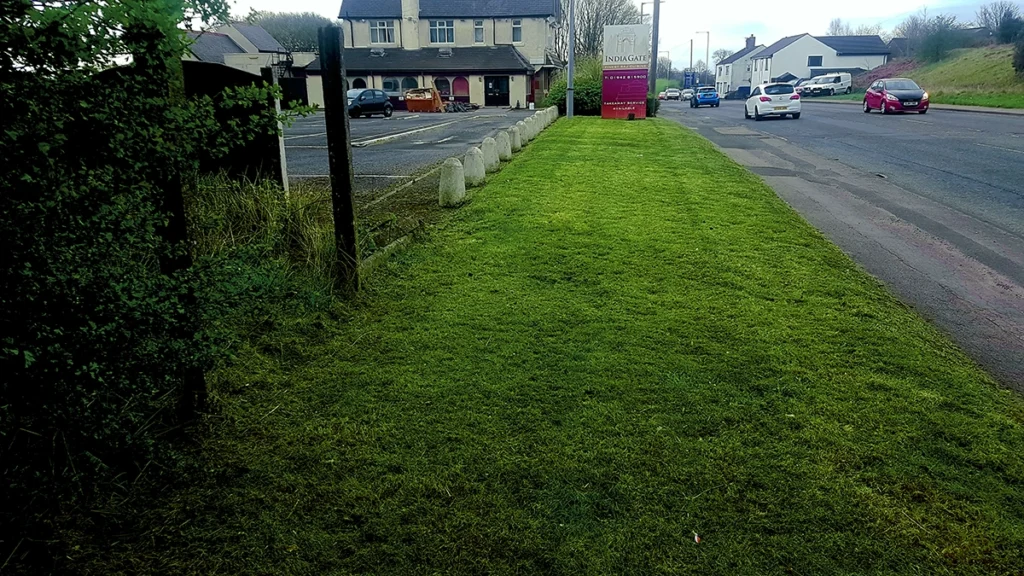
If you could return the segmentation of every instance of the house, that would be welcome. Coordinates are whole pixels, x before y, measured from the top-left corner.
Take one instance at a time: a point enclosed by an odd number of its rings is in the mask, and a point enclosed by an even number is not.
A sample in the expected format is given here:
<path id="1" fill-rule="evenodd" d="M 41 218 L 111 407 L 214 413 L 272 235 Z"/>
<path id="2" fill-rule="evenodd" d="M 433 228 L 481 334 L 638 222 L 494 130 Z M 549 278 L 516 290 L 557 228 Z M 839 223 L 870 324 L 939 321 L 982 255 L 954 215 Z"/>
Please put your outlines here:
<path id="1" fill-rule="evenodd" d="M 890 50 L 879 36 L 836 36 L 814 37 L 807 33 L 783 38 L 754 56 L 751 83 L 755 85 L 775 81 L 784 77 L 795 78 L 808 78 L 839 71 L 858 73 L 874 69 L 885 64 L 889 58 Z"/>
<path id="2" fill-rule="evenodd" d="M 888 46 L 891 58 L 903 58 L 911 56 L 910 46 L 907 38 L 894 38 L 889 41 Z"/>
<path id="3" fill-rule="evenodd" d="M 754 57 L 765 49 L 765 45 L 757 45 L 755 35 L 746 39 L 746 44 L 744 48 L 718 63 L 716 70 L 716 88 L 719 94 L 726 95 L 745 87 L 750 88 L 751 72 L 751 62 Z"/>
<path id="4" fill-rule="evenodd" d="M 288 51 L 262 27 L 241 23 L 231 23 L 208 31 L 196 32 L 189 32 L 188 35 L 192 41 L 185 59 L 222 64 L 258 75 L 263 68 L 279 67 L 285 70 L 291 63 L 291 57 Z"/>
<path id="5" fill-rule="evenodd" d="M 405 89 L 433 85 L 447 100 L 459 100 L 481 105 L 508 107 L 543 100 L 550 86 L 552 74 L 562 66 L 553 53 L 555 29 L 560 17 L 560 2 L 556 0 L 343 0 L 340 11 L 345 39 L 344 63 L 350 86 L 382 89 L 400 105 Z M 310 81 L 308 89 L 311 104 L 322 89 L 316 85 L 319 67 L 311 64 L 307 69 Z"/>

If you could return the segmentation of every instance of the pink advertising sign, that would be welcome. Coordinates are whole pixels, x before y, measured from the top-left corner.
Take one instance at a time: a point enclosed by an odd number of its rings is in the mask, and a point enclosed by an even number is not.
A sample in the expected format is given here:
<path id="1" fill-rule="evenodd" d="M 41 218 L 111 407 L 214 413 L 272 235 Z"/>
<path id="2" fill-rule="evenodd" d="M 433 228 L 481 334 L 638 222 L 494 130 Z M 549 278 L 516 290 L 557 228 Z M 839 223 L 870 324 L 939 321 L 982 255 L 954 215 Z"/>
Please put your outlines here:
<path id="1" fill-rule="evenodd" d="M 602 119 L 628 119 L 632 113 L 634 119 L 642 119 L 646 117 L 646 101 L 648 86 L 648 69 L 606 69 L 603 73 L 602 96 Z"/>

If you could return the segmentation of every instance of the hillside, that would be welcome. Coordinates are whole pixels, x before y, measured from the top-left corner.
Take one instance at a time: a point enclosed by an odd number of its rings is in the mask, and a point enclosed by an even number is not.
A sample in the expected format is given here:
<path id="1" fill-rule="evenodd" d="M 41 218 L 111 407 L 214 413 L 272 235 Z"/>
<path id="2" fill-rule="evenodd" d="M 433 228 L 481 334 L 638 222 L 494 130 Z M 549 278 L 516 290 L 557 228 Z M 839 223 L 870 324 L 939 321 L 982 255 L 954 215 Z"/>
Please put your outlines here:
<path id="1" fill-rule="evenodd" d="M 934 64 L 919 63 L 912 60 L 897 60 L 856 78 L 854 82 L 855 86 L 862 91 L 876 79 L 888 77 L 910 77 L 929 91 L 933 103 L 985 106 L 1009 108 L 1024 108 L 1024 80 L 1017 76 L 1012 67 L 1013 47 L 1009 45 L 996 46 L 952 51 L 950 58 Z"/>

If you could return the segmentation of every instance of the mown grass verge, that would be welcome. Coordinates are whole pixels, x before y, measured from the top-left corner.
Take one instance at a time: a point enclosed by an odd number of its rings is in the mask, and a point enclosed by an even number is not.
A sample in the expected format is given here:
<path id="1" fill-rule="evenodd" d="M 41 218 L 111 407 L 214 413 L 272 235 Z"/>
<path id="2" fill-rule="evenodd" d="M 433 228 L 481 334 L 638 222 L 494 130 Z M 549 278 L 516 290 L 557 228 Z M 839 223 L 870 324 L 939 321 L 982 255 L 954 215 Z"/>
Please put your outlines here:
<path id="1" fill-rule="evenodd" d="M 192 472 L 139 510 L 139 532 L 83 552 L 78 565 L 101 573 L 249 574 L 776 574 L 1014 574 L 1024 561 L 1024 400 L 998 387 L 943 336 L 896 300 L 788 208 L 764 184 L 696 135 L 666 121 L 613 122 L 582 118 L 554 125 L 428 238 L 390 261 L 357 302 L 252 324 L 235 352 L 235 362 L 212 375 L 216 405 Z"/>

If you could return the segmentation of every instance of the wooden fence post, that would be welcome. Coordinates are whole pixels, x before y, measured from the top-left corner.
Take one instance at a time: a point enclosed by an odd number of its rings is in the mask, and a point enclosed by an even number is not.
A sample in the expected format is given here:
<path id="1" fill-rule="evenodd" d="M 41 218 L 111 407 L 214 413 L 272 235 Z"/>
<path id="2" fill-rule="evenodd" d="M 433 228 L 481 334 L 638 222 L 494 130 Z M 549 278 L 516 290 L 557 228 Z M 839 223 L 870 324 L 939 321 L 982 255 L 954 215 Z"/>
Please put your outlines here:
<path id="1" fill-rule="evenodd" d="M 358 265 L 359 259 L 353 193 L 354 189 L 346 88 L 344 77 L 342 28 L 335 26 L 325 26 L 318 30 L 324 99 L 325 117 L 335 235 L 337 276 L 336 285 L 340 288 L 353 292 L 359 289 Z"/>

